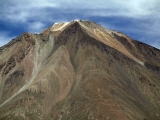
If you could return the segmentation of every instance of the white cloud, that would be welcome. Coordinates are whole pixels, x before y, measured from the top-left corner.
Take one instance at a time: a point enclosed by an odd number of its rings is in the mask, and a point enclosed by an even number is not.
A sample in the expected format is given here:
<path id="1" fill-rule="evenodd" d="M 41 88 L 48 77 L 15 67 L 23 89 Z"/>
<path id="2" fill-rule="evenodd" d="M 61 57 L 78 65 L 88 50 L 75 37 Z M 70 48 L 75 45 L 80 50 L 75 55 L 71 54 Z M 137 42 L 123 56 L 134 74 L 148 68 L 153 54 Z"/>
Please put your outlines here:
<path id="1" fill-rule="evenodd" d="M 87 9 L 91 9 L 93 11 L 84 13 L 82 14 L 87 14 L 89 16 L 94 15 L 111 16 L 129 16 L 134 18 L 136 17 L 140 17 L 149 16 L 160 17 L 158 16 L 153 16 L 156 14 L 160 14 L 159 12 L 160 8 L 159 9 L 160 1 L 158 0 L 153 0 L 148 2 L 147 0 L 121 0 L 107 0 L 109 1 L 103 0 L 83 0 L 79 1 L 71 0 L 57 0 L 59 1 L 51 0 L 29 0 L 25 1 L 19 0 L 14 0 L 14 2 L 7 0 L 6 1 L 2 0 L 1 5 L 1 9 L 2 9 L 0 13 L 2 14 L 0 18 L 7 19 L 14 22 L 26 22 L 29 18 L 33 17 L 37 17 L 43 19 L 47 19 L 41 16 L 41 15 L 49 17 L 48 14 L 49 13 L 59 12 L 57 11 L 45 11 L 45 8 L 53 8 L 66 9 L 65 13 L 68 10 L 75 10 L 74 12 L 76 12 L 76 10 Z"/>
<path id="2" fill-rule="evenodd" d="M 103 0 L 85 0 L 77 1 L 73 0 L 67 1 L 67 3 L 63 0 L 58 0 L 62 3 L 70 4 L 67 6 L 71 8 L 78 9 L 91 9 L 93 10 L 91 14 L 87 14 L 90 15 L 92 15 L 92 13 L 97 15 L 102 14 L 108 16 L 108 15 L 129 16 L 134 18 L 135 17 L 142 17 L 151 15 L 159 13 L 158 8 L 159 10 L 160 1 L 158 0 L 154 0 L 150 1 L 146 0 L 107 0 L 109 1 Z M 66 8 L 68 7 L 63 4 L 60 4 L 62 8 L 62 5 Z M 102 11 L 98 12 L 96 12 L 100 10 Z M 70 7 L 71 6 L 73 7 Z"/>
<path id="3" fill-rule="evenodd" d="M 38 33 L 40 33 L 44 28 L 45 30 L 46 25 L 45 27 L 45 23 L 44 25 L 43 23 L 39 21 L 36 21 L 32 23 L 28 23 L 28 27 L 29 25 L 28 30 L 29 32 Z"/>
<path id="4" fill-rule="evenodd" d="M 14 38 L 15 37 L 10 37 L 7 32 L 0 32 L 0 47 L 6 44 Z"/>
<path id="5" fill-rule="evenodd" d="M 157 35 L 157 32 L 159 32 L 160 22 L 159 23 L 160 15 L 160 0 L 106 0 L 54 0 L 26 0 L 28 1 L 16 0 L 13 1 L 9 0 L 1 0 L 0 3 L 1 6 L 0 11 L 0 20 L 3 21 L 10 21 L 8 22 L 14 24 L 18 25 L 18 23 L 22 23 L 26 24 L 27 30 L 31 32 L 35 32 L 37 33 L 44 29 L 46 26 L 45 22 L 49 22 L 62 21 L 68 20 L 70 16 L 64 16 L 60 18 L 56 18 L 62 15 L 60 14 L 62 13 L 71 14 L 73 18 L 77 17 L 78 18 L 76 15 L 88 17 L 97 16 L 97 17 L 102 16 L 106 17 L 111 16 L 115 16 L 128 17 L 139 20 L 144 19 L 148 19 L 151 21 L 146 21 L 144 24 L 141 22 L 138 28 L 127 28 L 128 30 L 138 32 L 138 31 L 144 33 L 144 32 L 148 33 L 152 36 Z M 83 12 L 82 13 L 82 9 L 87 11 Z M 116 25 L 112 27 L 116 28 Z M 113 26 L 107 25 L 111 27 Z"/>
<path id="6" fill-rule="evenodd" d="M 0 19 L 3 20 L 8 20 L 12 22 L 26 22 L 30 19 L 29 18 L 33 17 L 37 17 L 41 18 L 43 14 L 47 14 L 48 13 L 42 10 L 45 8 L 51 7 L 54 8 L 59 7 L 57 6 L 59 5 L 54 2 L 50 0 L 26 0 L 28 1 L 16 0 L 12 1 L 6 0 L 7 1 L 2 0 L 1 2 L 0 15 Z M 6 5 L 7 4 L 9 5 Z"/>
<path id="7" fill-rule="evenodd" d="M 160 49 L 160 41 L 158 40 L 156 41 L 154 41 L 150 44 L 153 46 L 159 49 Z"/>

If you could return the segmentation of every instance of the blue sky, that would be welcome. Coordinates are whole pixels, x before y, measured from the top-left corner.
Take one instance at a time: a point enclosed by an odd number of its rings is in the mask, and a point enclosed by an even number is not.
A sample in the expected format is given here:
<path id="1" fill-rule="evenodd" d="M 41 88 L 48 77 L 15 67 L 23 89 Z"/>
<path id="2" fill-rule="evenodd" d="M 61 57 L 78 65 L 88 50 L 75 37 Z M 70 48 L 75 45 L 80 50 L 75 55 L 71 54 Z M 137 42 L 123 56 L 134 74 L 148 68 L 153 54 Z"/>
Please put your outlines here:
<path id="1" fill-rule="evenodd" d="M 136 40 L 141 41 L 148 44 L 160 49 L 160 6 L 160 0 L 93 0 L 36 0 L 0 0 L 0 46 L 1 46 L 9 42 L 9 41 L 25 32 L 39 33 L 49 26 L 55 22 L 68 22 L 74 19 L 90 20 L 102 25 L 103 26 L 108 29 L 119 31 L 127 35 Z"/>

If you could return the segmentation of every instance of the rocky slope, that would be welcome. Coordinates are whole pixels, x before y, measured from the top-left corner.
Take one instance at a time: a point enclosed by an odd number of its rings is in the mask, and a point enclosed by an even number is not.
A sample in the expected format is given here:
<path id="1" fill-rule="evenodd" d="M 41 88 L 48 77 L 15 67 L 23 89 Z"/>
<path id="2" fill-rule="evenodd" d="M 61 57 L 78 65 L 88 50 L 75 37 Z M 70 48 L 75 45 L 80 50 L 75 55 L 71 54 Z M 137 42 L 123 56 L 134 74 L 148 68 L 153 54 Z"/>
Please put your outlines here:
<path id="1" fill-rule="evenodd" d="M 75 20 L 68 23 L 56 23 L 51 26 L 39 34 L 25 33 L 14 39 L 6 45 L 0 48 L 0 119 L 3 120 L 72 120 L 85 120 L 89 119 L 94 120 L 160 120 L 160 50 L 140 42 L 133 40 L 129 37 L 119 32 L 107 30 L 100 25 L 89 21 Z"/>

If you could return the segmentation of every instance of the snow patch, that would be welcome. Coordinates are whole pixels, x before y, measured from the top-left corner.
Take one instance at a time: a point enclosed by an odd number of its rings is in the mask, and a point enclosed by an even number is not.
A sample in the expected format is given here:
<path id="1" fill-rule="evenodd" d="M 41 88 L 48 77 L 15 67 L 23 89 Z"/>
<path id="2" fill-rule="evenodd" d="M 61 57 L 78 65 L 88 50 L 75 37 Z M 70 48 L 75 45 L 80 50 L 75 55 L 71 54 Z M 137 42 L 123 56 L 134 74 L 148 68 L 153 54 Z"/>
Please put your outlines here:
<path id="1" fill-rule="evenodd" d="M 70 23 L 69 22 L 66 22 L 62 23 L 58 23 L 52 24 L 54 25 L 50 28 L 51 30 L 52 31 L 57 31 L 61 30 L 66 26 Z"/>
<path id="2" fill-rule="evenodd" d="M 81 20 L 78 19 L 76 19 L 72 21 L 76 21 L 79 22 Z"/>
<path id="3" fill-rule="evenodd" d="M 59 22 L 55 22 L 57 23 L 53 23 L 55 24 L 59 24 Z"/>
<path id="4" fill-rule="evenodd" d="M 57 22 L 53 24 L 52 27 L 53 27 L 58 24 L 60 23 Z"/>
<path id="5" fill-rule="evenodd" d="M 145 62 L 139 61 L 137 61 L 140 65 L 145 66 L 144 63 Z"/>

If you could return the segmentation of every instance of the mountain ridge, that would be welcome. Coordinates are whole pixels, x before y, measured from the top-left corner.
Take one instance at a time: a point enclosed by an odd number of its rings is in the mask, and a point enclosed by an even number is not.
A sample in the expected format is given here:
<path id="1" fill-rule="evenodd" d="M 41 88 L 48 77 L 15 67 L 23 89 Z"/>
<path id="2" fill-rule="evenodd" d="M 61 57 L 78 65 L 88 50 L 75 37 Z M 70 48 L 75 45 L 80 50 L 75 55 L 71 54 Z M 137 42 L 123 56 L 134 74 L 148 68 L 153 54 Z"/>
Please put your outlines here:
<path id="1" fill-rule="evenodd" d="M 160 110 L 159 102 L 160 88 L 159 77 L 160 69 L 160 50 L 156 49 L 155 48 L 133 40 L 127 36 L 119 32 L 108 30 L 97 24 L 89 21 L 75 20 L 69 23 L 57 23 L 50 26 L 39 34 L 24 33 L 19 37 L 15 39 L 2 49 L 0 55 L 0 95 L 0 119 L 71 119 L 93 119 L 134 120 L 138 119 L 147 120 L 152 119 L 159 120 Z"/>

